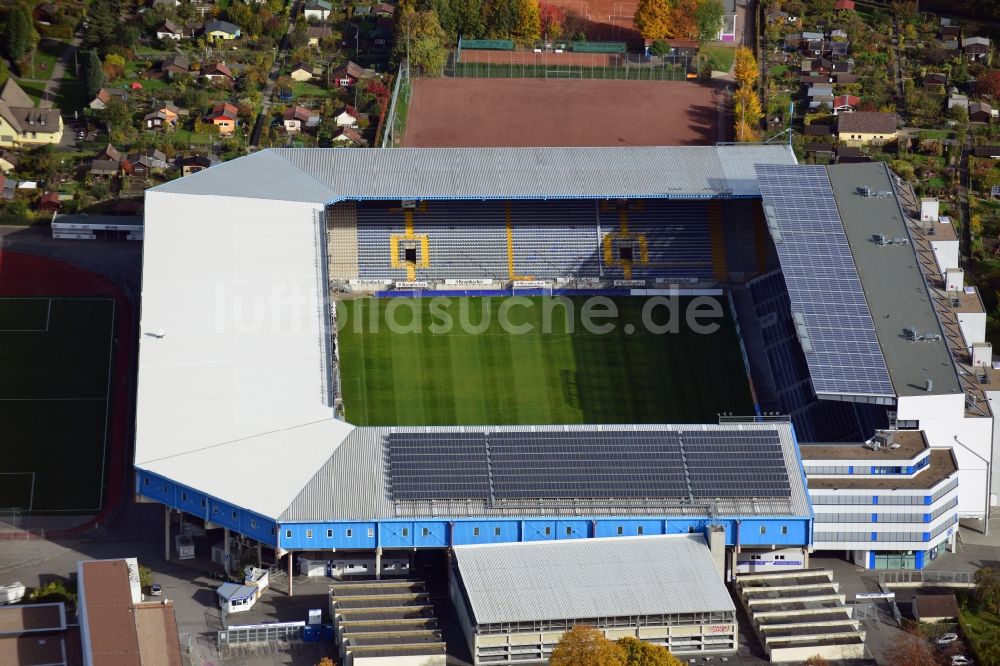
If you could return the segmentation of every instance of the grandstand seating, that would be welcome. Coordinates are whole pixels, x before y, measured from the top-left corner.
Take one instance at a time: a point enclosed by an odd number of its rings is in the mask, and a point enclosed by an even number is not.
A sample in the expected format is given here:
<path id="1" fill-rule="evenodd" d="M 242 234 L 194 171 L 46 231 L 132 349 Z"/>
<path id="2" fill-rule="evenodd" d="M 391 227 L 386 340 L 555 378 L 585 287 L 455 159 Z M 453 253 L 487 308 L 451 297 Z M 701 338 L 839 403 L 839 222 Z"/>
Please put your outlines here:
<path id="1" fill-rule="evenodd" d="M 485 201 L 424 202 L 413 213 L 413 237 L 428 237 L 429 264 L 416 270 L 416 279 L 483 278 L 506 280 L 512 277 L 508 260 L 507 217 L 509 211 L 514 259 L 514 276 L 526 278 L 595 277 L 601 276 L 603 237 L 609 233 L 624 239 L 643 237 L 648 249 L 648 264 L 642 265 L 637 254 L 631 273 L 634 278 L 714 279 L 706 218 L 707 202 L 632 201 L 626 217 L 629 235 L 623 234 L 618 210 L 614 202 L 574 201 Z M 357 205 L 358 255 L 358 278 L 406 279 L 405 269 L 391 266 L 392 238 L 406 235 L 404 215 L 397 202 L 368 202 Z M 616 256 L 610 265 L 604 265 L 604 275 L 615 279 L 626 275 Z"/>

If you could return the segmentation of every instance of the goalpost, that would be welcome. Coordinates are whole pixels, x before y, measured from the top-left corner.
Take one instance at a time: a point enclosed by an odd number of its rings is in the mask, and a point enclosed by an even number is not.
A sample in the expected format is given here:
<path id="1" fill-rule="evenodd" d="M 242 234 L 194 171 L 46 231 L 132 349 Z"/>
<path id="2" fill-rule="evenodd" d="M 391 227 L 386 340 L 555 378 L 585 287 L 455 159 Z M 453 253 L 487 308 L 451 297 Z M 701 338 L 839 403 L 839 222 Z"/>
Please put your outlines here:
<path id="1" fill-rule="evenodd" d="M 18 516 L 30 516 L 33 511 L 34 498 L 36 483 L 36 472 L 0 472 L 0 486 L 3 490 L 0 496 L 0 523 L 5 523 L 19 529 Z"/>

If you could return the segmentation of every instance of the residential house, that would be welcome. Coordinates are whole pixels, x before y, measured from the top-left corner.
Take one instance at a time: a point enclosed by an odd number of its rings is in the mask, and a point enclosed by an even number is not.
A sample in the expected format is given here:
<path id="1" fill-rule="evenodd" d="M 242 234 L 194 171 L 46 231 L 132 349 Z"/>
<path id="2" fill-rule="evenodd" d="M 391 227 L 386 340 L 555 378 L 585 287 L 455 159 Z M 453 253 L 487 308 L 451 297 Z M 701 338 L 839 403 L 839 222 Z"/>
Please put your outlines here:
<path id="1" fill-rule="evenodd" d="M 195 155 L 184 157 L 177 161 L 180 167 L 182 175 L 185 176 L 204 170 L 219 163 L 219 160 L 213 155 Z"/>
<path id="2" fill-rule="evenodd" d="M 35 6 L 32 12 L 32 19 L 41 23 L 51 24 L 57 17 L 59 12 L 57 7 L 54 3 L 48 2 L 42 2 Z"/>
<path id="3" fill-rule="evenodd" d="M 805 41 L 804 52 L 807 56 L 815 58 L 822 55 L 823 51 L 823 39 L 812 39 Z"/>
<path id="4" fill-rule="evenodd" d="M 961 35 L 961 31 L 959 26 L 950 25 L 946 25 L 941 27 L 940 33 L 942 41 L 949 39 L 959 39 Z"/>
<path id="5" fill-rule="evenodd" d="M 670 47 L 669 55 L 674 59 L 692 58 L 696 57 L 698 53 L 700 45 L 698 41 L 689 39 L 668 39 L 667 42 Z"/>
<path id="6" fill-rule="evenodd" d="M 110 143 L 92 160 L 89 172 L 91 176 L 113 176 L 117 175 L 121 167 L 122 158 L 119 152 Z"/>
<path id="7" fill-rule="evenodd" d="M 855 11 L 855 0 L 836 0 L 834 7 L 836 11 Z"/>
<path id="8" fill-rule="evenodd" d="M 836 150 L 837 163 L 864 163 L 872 161 L 871 157 L 863 153 L 859 147 L 853 146 L 838 146 Z"/>
<path id="9" fill-rule="evenodd" d="M 38 211 L 43 212 L 52 213 L 59 212 L 61 208 L 61 200 L 58 192 L 48 191 L 43 194 L 38 203 Z"/>
<path id="10" fill-rule="evenodd" d="M 333 143 L 341 145 L 352 145 L 358 147 L 363 147 L 368 145 L 367 141 L 355 130 L 350 127 L 342 127 L 332 138 Z"/>
<path id="11" fill-rule="evenodd" d="M 170 130 L 175 129 L 181 109 L 175 105 L 172 101 L 165 101 L 157 106 L 149 113 L 144 116 L 144 122 L 146 130 Z"/>
<path id="12" fill-rule="evenodd" d="M 184 30 L 170 19 L 166 19 L 153 28 L 157 38 L 161 40 L 167 39 L 180 40 L 184 35 Z"/>
<path id="13" fill-rule="evenodd" d="M 845 30 L 839 29 L 832 29 L 829 34 L 832 40 L 847 40 L 848 36 Z"/>
<path id="14" fill-rule="evenodd" d="M 852 73 L 843 73 L 839 72 L 832 75 L 835 83 L 840 84 L 846 84 L 857 83 L 859 80 L 859 75 Z"/>
<path id="15" fill-rule="evenodd" d="M 895 140 L 898 134 L 898 117 L 895 113 L 877 112 L 856 112 L 837 115 L 837 126 L 838 140 L 845 145 L 855 146 L 873 143 L 879 144 Z"/>
<path id="16" fill-rule="evenodd" d="M 993 117 L 997 115 L 997 111 L 993 109 L 990 105 L 984 102 L 970 102 L 968 108 L 969 122 L 980 123 L 990 123 Z"/>
<path id="17" fill-rule="evenodd" d="M 980 145 L 974 147 L 973 152 L 976 157 L 995 159 L 1000 159 L 1000 145 Z"/>
<path id="18" fill-rule="evenodd" d="M 381 17 L 391 17 L 394 15 L 395 9 L 393 5 L 384 2 L 380 2 L 375 5 L 374 10 L 375 15 Z"/>
<path id="19" fill-rule="evenodd" d="M 175 8 L 180 4 L 180 0 L 148 0 L 147 4 L 150 8 L 163 7 Z"/>
<path id="20" fill-rule="evenodd" d="M 933 72 L 925 75 L 923 81 L 923 86 L 926 91 L 937 94 L 944 94 L 947 83 L 947 75 L 944 73 Z"/>
<path id="21" fill-rule="evenodd" d="M 374 29 L 369 32 L 367 36 L 369 46 L 374 50 L 383 50 L 388 47 L 392 36 L 392 30 L 391 26 L 377 25 Z M 378 20 L 380 23 L 386 21 L 391 22 L 391 19 L 379 18 Z"/>
<path id="22" fill-rule="evenodd" d="M 955 594 L 918 594 L 915 598 L 912 606 L 915 619 L 920 622 L 931 624 L 944 622 L 953 623 L 958 621 L 960 613 L 959 608 Z"/>
<path id="23" fill-rule="evenodd" d="M 986 60 L 990 52 L 990 39 L 983 37 L 970 37 L 961 40 L 962 49 L 969 60 L 976 61 L 981 61 Z"/>
<path id="24" fill-rule="evenodd" d="M 352 18 L 362 18 L 371 16 L 372 12 L 372 7 L 368 5 L 356 4 L 352 10 Z"/>
<path id="25" fill-rule="evenodd" d="M 332 11 L 332 3 L 326 0 L 307 0 L 304 6 L 303 13 L 304 17 L 308 20 L 314 18 L 325 22 L 329 17 Z"/>
<path id="26" fill-rule="evenodd" d="M 290 71 L 289 76 L 295 81 L 307 81 L 313 78 L 313 72 L 311 67 L 305 63 L 299 61 Z"/>
<path id="27" fill-rule="evenodd" d="M 206 37 L 213 39 L 227 40 L 232 40 L 240 38 L 241 34 L 241 28 L 233 23 L 216 19 L 204 23 L 203 32 Z"/>
<path id="28" fill-rule="evenodd" d="M 306 30 L 307 42 L 309 46 L 319 46 L 321 41 L 332 34 L 332 29 L 327 25 L 318 25 L 314 26 L 309 26 Z"/>
<path id="29" fill-rule="evenodd" d="M 958 51 L 960 47 L 960 42 L 956 39 L 949 39 L 945 40 L 942 40 L 941 45 L 942 49 L 947 52 L 953 52 Z"/>
<path id="30" fill-rule="evenodd" d="M 190 72 L 190 62 L 187 56 L 180 54 L 173 54 L 161 62 L 160 66 L 160 70 L 166 74 L 170 79 L 176 75 L 181 74 L 186 74 Z"/>
<path id="31" fill-rule="evenodd" d="M 347 63 L 336 68 L 332 71 L 331 76 L 332 81 L 340 87 L 345 88 L 353 86 L 358 81 L 375 77 L 375 72 L 361 67 L 352 61 L 348 61 Z"/>
<path id="32" fill-rule="evenodd" d="M 831 94 L 820 94 L 810 98 L 809 105 L 810 110 L 816 110 L 824 105 L 828 108 L 832 108 L 834 101 L 834 96 Z"/>
<path id="33" fill-rule="evenodd" d="M 832 108 L 834 115 L 838 115 L 841 113 L 848 113 L 855 112 L 860 104 L 860 98 L 856 96 L 848 94 L 836 96 L 833 101 Z"/>
<path id="34" fill-rule="evenodd" d="M 18 158 L 16 154 L 11 151 L 5 150 L 0 150 L 0 173 L 7 173 L 16 169 L 18 162 Z"/>
<path id="35" fill-rule="evenodd" d="M 296 105 L 285 110 L 283 114 L 283 125 L 286 132 L 293 133 L 318 125 L 319 121 L 319 117 L 317 113 L 301 106 Z"/>
<path id="36" fill-rule="evenodd" d="M 830 144 L 818 142 L 807 142 L 804 147 L 805 153 L 831 158 L 834 156 L 833 146 Z"/>
<path id="37" fill-rule="evenodd" d="M 358 112 L 354 107 L 347 106 L 334 114 L 333 119 L 338 127 L 349 127 L 356 126 L 360 119 L 367 116 Z"/>
<path id="38" fill-rule="evenodd" d="M 840 58 L 848 55 L 850 44 L 845 41 L 828 41 L 824 43 L 824 52 L 828 53 L 832 57 Z"/>
<path id="39" fill-rule="evenodd" d="M 127 102 L 129 98 L 128 91 L 118 88 L 101 88 L 98 92 L 94 99 L 87 105 L 94 110 L 102 110 L 106 108 L 108 103 L 113 99 L 118 99 L 123 102 Z"/>
<path id="40" fill-rule="evenodd" d="M 146 178 L 153 173 L 165 170 L 169 166 L 165 154 L 159 150 L 154 148 L 150 148 L 143 151 L 130 154 L 127 158 L 127 164 L 122 165 L 126 171 L 139 178 Z"/>
<path id="41" fill-rule="evenodd" d="M 235 131 L 238 121 L 238 108 L 232 104 L 228 103 L 219 103 L 214 106 L 210 113 L 206 116 L 206 120 L 217 127 L 220 135 L 225 136 L 231 135 Z"/>
<path id="42" fill-rule="evenodd" d="M 32 146 L 46 144 L 57 144 L 61 141 L 64 128 L 59 108 L 35 108 L 34 102 L 20 87 L 11 76 L 0 89 L 0 147 Z"/>
<path id="43" fill-rule="evenodd" d="M 234 78 L 233 74 L 224 61 L 220 61 L 209 65 L 202 70 L 201 75 L 204 79 L 214 83 L 234 82 Z"/>

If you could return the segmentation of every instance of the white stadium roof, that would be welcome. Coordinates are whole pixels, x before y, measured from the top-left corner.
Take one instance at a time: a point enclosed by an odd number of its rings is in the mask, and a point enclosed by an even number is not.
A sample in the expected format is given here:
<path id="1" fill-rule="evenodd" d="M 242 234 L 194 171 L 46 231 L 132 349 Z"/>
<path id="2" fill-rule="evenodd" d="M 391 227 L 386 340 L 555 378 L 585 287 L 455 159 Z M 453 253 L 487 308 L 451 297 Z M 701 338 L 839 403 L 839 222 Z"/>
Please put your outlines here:
<path id="1" fill-rule="evenodd" d="M 329 149 L 268 149 L 153 188 L 153 192 L 240 197 L 330 203 L 342 200 L 391 199 L 630 198 L 760 196 L 754 171 L 755 163 L 796 165 L 794 154 L 785 145 L 729 145 L 719 146 L 596 148 L 403 148 L 387 150 Z"/>
<path id="2" fill-rule="evenodd" d="M 681 535 L 609 538 L 463 546 L 454 547 L 455 561 L 476 625 L 487 624 L 688 613 L 736 611 L 702 535 Z"/>

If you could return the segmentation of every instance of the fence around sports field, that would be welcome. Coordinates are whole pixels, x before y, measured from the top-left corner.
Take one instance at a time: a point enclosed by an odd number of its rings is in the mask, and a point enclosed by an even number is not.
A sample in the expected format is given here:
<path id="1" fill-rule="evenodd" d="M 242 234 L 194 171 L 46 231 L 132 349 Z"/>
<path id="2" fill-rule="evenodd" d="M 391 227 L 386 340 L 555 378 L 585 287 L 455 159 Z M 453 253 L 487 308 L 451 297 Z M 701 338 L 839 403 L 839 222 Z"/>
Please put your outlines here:
<path id="1" fill-rule="evenodd" d="M 451 53 L 444 71 L 445 76 L 479 78 L 529 78 L 584 79 L 661 80 L 666 81 L 685 80 L 691 70 L 690 57 L 667 58 L 647 57 L 641 54 L 624 53 L 565 52 L 522 50 L 483 50 L 463 49 L 459 55 L 456 50 Z"/>

